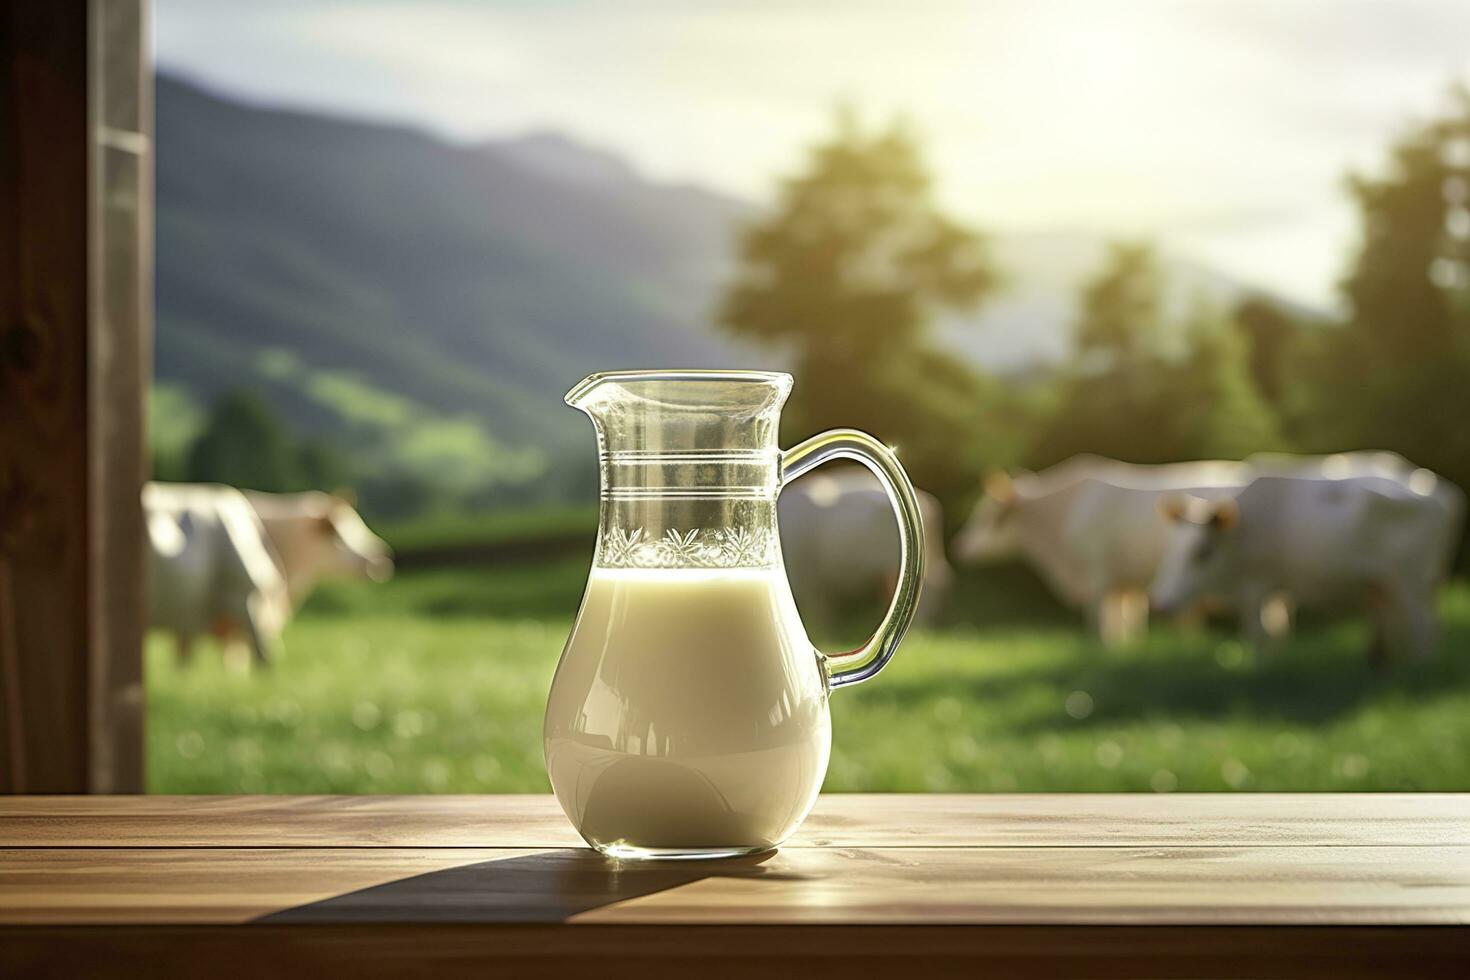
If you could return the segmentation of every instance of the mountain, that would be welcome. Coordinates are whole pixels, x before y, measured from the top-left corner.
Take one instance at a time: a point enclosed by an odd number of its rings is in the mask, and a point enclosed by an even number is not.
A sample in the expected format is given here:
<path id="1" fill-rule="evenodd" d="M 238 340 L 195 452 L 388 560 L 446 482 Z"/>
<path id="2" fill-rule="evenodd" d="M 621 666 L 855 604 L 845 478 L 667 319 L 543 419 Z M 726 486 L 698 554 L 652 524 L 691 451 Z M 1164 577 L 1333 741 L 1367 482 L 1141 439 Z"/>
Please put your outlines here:
<path id="1" fill-rule="evenodd" d="M 612 153 L 583 145 L 555 132 L 542 131 L 515 138 L 488 142 L 483 145 L 484 152 L 519 166 L 533 176 L 551 179 L 563 183 L 593 187 L 623 187 L 640 182 L 637 173 L 627 161 Z"/>
<path id="2" fill-rule="evenodd" d="M 571 450 L 590 455 L 585 422 L 560 403 L 560 394 L 588 372 L 624 367 L 780 366 L 781 357 L 740 345 L 711 326 L 711 311 L 731 266 L 735 228 L 757 212 L 753 205 L 697 187 L 649 182 L 620 157 L 548 132 L 472 145 L 450 143 L 414 128 L 245 104 L 163 74 L 156 86 L 157 304 L 156 377 L 202 406 L 228 387 L 255 387 L 293 428 L 327 437 L 356 456 L 368 457 L 395 443 L 415 448 L 406 468 L 443 470 L 449 482 L 474 483 L 476 464 L 506 478 L 532 479 L 550 456 Z M 1106 245 L 1100 235 L 997 235 L 992 244 L 1009 286 L 978 313 L 941 323 L 941 339 L 990 371 L 1022 371 L 1065 357 L 1078 283 L 1099 265 Z M 1246 290 L 1207 269 L 1165 256 L 1164 270 L 1179 305 L 1198 295 L 1229 303 Z"/>
<path id="3" fill-rule="evenodd" d="M 548 135 L 471 147 L 451 144 L 412 129 L 241 104 L 165 75 L 157 81 L 157 271 L 156 376 L 207 402 L 222 389 L 249 384 L 268 392 L 280 413 L 296 427 L 330 433 L 342 427 L 344 409 L 373 413 L 376 391 L 390 410 L 479 420 L 498 441 L 530 446 L 585 433 L 585 424 L 559 401 L 561 393 L 590 371 L 621 367 L 753 365 L 772 360 L 735 344 L 708 327 L 711 304 L 728 265 L 733 226 L 749 209 L 736 201 L 698 188 L 652 185 L 613 158 Z"/>

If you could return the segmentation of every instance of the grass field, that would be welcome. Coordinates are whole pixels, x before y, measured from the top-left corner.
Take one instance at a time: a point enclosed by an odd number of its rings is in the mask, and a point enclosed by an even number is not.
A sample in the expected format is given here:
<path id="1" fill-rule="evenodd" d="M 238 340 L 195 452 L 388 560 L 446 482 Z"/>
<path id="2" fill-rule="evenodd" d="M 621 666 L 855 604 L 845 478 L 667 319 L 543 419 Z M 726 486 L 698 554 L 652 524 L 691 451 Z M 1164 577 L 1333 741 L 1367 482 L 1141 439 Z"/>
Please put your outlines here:
<path id="1" fill-rule="evenodd" d="M 834 754 L 825 788 L 831 791 L 1470 790 L 1470 588 L 1460 584 L 1444 597 L 1445 634 L 1438 658 L 1375 671 L 1365 663 L 1365 630 L 1354 622 L 1305 629 L 1270 657 L 1253 657 L 1224 632 L 1156 630 L 1146 644 L 1109 652 L 1084 639 L 1073 621 L 1055 609 L 1028 575 L 1009 571 L 964 576 L 945 625 L 913 636 L 881 678 L 833 696 Z M 149 640 L 148 788 L 155 792 L 483 792 L 546 791 L 539 731 L 545 694 L 586 574 L 583 559 L 481 571 L 439 570 L 408 573 L 385 586 L 343 585 L 324 588 L 287 631 L 287 655 L 269 672 L 230 668 L 207 646 L 183 669 L 160 637 Z"/>

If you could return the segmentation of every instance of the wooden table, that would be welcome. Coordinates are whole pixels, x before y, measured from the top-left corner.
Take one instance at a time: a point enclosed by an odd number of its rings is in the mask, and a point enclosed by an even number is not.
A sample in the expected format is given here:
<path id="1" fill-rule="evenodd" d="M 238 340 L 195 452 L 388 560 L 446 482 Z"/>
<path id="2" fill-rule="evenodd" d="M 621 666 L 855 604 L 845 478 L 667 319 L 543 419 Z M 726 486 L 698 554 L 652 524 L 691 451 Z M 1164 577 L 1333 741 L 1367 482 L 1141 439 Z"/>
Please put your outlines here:
<path id="1" fill-rule="evenodd" d="M 1470 795 L 925 796 L 827 795 L 792 842 L 764 859 L 685 863 L 616 863 L 584 848 L 548 797 L 0 797 L 0 976 L 426 976 L 526 977 L 563 975 L 713 978 L 726 975 L 967 976 L 1470 976 Z"/>

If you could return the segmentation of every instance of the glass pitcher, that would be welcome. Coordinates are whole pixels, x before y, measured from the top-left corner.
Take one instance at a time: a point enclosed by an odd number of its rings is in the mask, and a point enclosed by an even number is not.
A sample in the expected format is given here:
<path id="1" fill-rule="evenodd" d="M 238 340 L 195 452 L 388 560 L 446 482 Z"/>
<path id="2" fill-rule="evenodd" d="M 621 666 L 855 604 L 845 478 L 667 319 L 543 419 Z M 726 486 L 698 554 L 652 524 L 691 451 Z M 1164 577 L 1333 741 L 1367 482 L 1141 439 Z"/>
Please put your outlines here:
<path id="1" fill-rule="evenodd" d="M 829 690 L 871 678 L 888 662 L 915 616 L 923 570 L 921 516 L 912 485 L 894 454 L 875 438 L 852 429 L 831 430 L 782 453 L 777 444 L 779 414 L 793 383 L 787 374 L 737 371 L 633 371 L 591 375 L 567 393 L 566 402 L 591 416 L 598 436 L 601 485 L 599 536 L 583 602 L 552 682 L 544 728 L 545 761 L 556 796 L 576 829 L 597 850 L 619 857 L 717 857 L 760 852 L 780 844 L 805 818 L 823 782 L 830 751 Z M 900 572 L 891 605 L 870 641 L 847 653 L 825 654 L 814 649 L 797 614 L 782 562 L 775 505 L 782 484 L 837 457 L 860 461 L 878 477 L 891 498 L 899 525 Z"/>

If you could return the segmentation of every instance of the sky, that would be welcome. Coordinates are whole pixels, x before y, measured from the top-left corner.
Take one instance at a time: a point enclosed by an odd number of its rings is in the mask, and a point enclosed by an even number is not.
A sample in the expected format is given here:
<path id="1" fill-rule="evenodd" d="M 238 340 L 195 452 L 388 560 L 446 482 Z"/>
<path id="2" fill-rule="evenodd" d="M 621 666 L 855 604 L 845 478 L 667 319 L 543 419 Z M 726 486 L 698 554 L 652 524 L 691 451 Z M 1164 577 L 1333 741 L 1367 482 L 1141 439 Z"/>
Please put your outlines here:
<path id="1" fill-rule="evenodd" d="M 1443 106 L 1451 80 L 1470 79 L 1470 0 L 970 0 L 787 0 L 205 0 L 156 0 L 155 54 L 161 67 L 256 101 L 418 124 L 449 139 L 470 141 L 550 129 L 623 155 L 650 179 L 698 183 L 758 202 L 771 200 L 780 179 L 801 169 L 807 147 L 831 131 L 835 107 L 844 103 L 874 123 L 903 115 L 923 138 L 940 200 L 956 217 L 990 232 L 1064 231 L 1152 237 L 1225 273 L 1306 304 L 1329 309 L 1357 232 L 1343 177 L 1349 170 L 1377 170 L 1394 135 Z"/>

